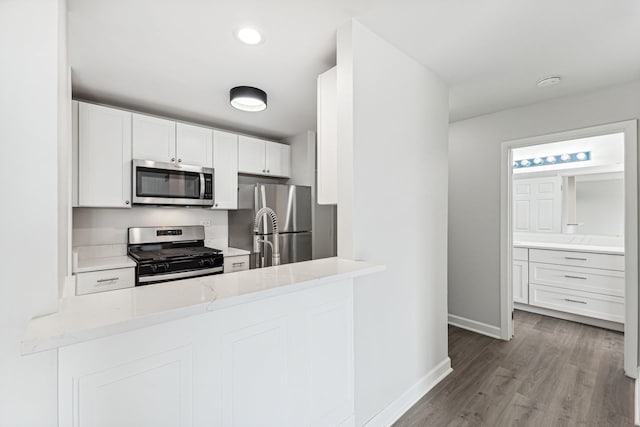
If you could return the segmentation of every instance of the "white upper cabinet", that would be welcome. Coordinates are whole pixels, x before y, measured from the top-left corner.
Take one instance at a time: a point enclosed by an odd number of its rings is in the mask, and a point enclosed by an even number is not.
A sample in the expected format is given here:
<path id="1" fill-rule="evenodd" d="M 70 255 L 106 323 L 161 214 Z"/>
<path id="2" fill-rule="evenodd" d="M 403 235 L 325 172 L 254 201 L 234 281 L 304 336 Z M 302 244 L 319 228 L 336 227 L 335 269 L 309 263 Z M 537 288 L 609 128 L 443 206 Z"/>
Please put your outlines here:
<path id="1" fill-rule="evenodd" d="M 238 166 L 238 135 L 226 132 L 218 131 L 213 131 L 213 155 L 214 179 L 214 204 L 213 209 L 237 209 Z"/>
<path id="2" fill-rule="evenodd" d="M 263 175 L 288 178 L 290 175 L 290 147 L 286 145 L 251 137 L 243 136 L 239 136 L 238 145 L 238 172 L 256 175 Z"/>
<path id="3" fill-rule="evenodd" d="M 265 161 L 265 141 L 255 138 L 244 136 L 239 136 L 238 143 L 238 172 L 261 175 L 266 174 Z"/>
<path id="4" fill-rule="evenodd" d="M 267 141 L 265 144 L 265 163 L 266 173 L 270 175 L 289 177 L 290 175 L 290 147 L 287 145 Z"/>
<path id="5" fill-rule="evenodd" d="M 317 204 L 337 204 L 337 135 L 337 68 L 335 67 L 318 76 L 317 85 L 317 127 L 318 131 L 317 140 Z"/>
<path id="6" fill-rule="evenodd" d="M 556 233 L 561 232 L 562 212 L 562 181 L 560 176 L 543 178 L 523 179 L 513 180 L 513 226 L 515 232 L 539 232 Z"/>
<path id="7" fill-rule="evenodd" d="M 176 162 L 176 124 L 174 121 L 133 113 L 133 159 L 150 160 L 164 162 Z"/>
<path id="8" fill-rule="evenodd" d="M 85 103 L 78 103 L 77 134 L 77 150 L 78 172 L 77 176 L 78 198 L 78 206 L 127 208 L 131 206 L 131 112 Z"/>
<path id="9" fill-rule="evenodd" d="M 176 132 L 176 162 L 180 164 L 195 165 L 209 168 L 213 167 L 212 153 L 213 129 L 181 123 L 177 123 Z"/>
<path id="10" fill-rule="evenodd" d="M 133 158 L 137 159 L 207 167 L 212 167 L 212 153 L 213 131 L 209 128 L 182 123 L 178 123 L 174 121 L 140 114 L 133 114 Z"/>

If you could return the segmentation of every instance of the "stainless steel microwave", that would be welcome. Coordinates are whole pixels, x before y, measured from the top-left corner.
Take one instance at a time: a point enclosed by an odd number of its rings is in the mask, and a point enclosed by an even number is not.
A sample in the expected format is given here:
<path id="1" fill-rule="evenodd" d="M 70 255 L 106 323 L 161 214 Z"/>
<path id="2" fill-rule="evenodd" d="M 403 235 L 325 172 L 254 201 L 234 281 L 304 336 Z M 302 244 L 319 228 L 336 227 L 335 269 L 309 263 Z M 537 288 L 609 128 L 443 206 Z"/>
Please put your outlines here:
<path id="1" fill-rule="evenodd" d="M 132 183 L 133 204 L 169 205 L 192 206 L 214 206 L 214 169 L 203 167 L 135 159 L 133 160 Z"/>

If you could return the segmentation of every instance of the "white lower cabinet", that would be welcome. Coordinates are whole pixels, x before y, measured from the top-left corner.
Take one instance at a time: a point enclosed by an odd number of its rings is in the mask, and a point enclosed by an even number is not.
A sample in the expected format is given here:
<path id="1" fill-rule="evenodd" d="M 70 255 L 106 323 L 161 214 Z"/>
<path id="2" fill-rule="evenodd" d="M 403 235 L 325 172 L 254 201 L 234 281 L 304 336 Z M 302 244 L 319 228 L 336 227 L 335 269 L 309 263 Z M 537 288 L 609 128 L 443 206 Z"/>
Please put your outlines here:
<path id="1" fill-rule="evenodd" d="M 250 257 L 249 255 L 240 255 L 238 256 L 224 257 L 224 273 L 228 273 L 240 271 L 244 271 L 249 269 Z"/>
<path id="2" fill-rule="evenodd" d="M 565 312 L 585 316 L 607 320 L 615 322 L 624 323 L 624 299 L 620 297 L 593 293 L 536 284 L 530 284 L 530 294 L 529 298 L 531 305 Z"/>
<path id="3" fill-rule="evenodd" d="M 615 322 L 624 323 L 624 302 L 625 290 L 624 255 L 543 249 L 530 249 L 528 255 L 529 262 L 516 261 L 514 252 L 513 285 L 514 302 L 523 303 L 538 307 Z M 527 284 L 527 294 L 523 295 L 524 287 L 519 287 L 525 280 Z M 526 267 L 528 271 L 528 278 L 521 277 Z"/>
<path id="4" fill-rule="evenodd" d="M 135 287 L 135 267 L 129 267 L 123 268 L 76 273 L 76 295 L 82 295 L 99 292 Z"/>
<path id="5" fill-rule="evenodd" d="M 514 302 L 525 303 L 526 305 L 529 301 L 529 294 L 528 289 L 529 285 L 528 280 L 528 269 L 529 265 L 528 261 L 514 260 L 512 273 L 513 275 L 512 283 L 513 287 L 513 298 Z"/>
<path id="6" fill-rule="evenodd" d="M 83 426 L 117 426 L 121 427 L 148 426 L 336 426 L 351 420 L 354 411 L 353 380 L 353 281 L 348 280 L 258 301 L 66 347 L 59 350 L 59 423 L 60 427 Z M 145 307 L 129 307 L 133 310 Z"/>

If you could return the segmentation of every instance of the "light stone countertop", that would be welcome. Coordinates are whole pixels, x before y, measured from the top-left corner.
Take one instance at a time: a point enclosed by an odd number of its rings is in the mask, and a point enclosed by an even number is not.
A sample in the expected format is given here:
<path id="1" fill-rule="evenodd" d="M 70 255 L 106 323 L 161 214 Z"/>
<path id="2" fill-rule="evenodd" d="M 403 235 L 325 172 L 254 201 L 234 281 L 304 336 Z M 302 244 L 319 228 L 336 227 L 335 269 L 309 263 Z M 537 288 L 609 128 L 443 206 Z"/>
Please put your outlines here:
<path id="1" fill-rule="evenodd" d="M 229 274 L 215 275 L 93 294 L 64 298 L 60 300 L 58 312 L 31 320 L 22 342 L 22 354 L 29 354 L 61 347 L 183 318 L 279 295 L 290 293 L 325 284 L 383 271 L 386 267 L 382 265 L 336 257 L 244 271 Z"/>
<path id="2" fill-rule="evenodd" d="M 513 241 L 513 246 L 526 248 L 537 249 L 564 250 L 569 251 L 593 253 L 598 253 L 618 255 L 624 255 L 624 247 L 618 246 L 604 246 L 598 245 L 578 244 L 554 242 L 544 242 L 522 241 Z"/>

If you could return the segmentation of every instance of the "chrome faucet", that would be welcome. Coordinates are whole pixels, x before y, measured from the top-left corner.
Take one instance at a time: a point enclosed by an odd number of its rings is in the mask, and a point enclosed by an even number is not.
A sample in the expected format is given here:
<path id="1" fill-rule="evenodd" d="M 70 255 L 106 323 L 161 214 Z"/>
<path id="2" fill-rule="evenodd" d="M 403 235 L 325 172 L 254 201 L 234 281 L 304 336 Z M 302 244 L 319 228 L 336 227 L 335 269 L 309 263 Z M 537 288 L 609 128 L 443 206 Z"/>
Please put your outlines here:
<path id="1" fill-rule="evenodd" d="M 253 249 L 253 253 L 260 253 L 260 243 L 266 243 L 271 247 L 272 253 L 272 265 L 276 266 L 280 264 L 279 242 L 278 223 L 276 214 L 270 207 L 262 207 L 257 213 L 254 220 L 254 226 L 253 231 L 255 235 Z M 273 243 L 266 239 L 260 239 L 259 235 L 261 222 L 264 215 L 269 215 L 272 224 L 273 234 Z M 262 259 L 262 266 L 264 266 L 264 259 Z"/>

